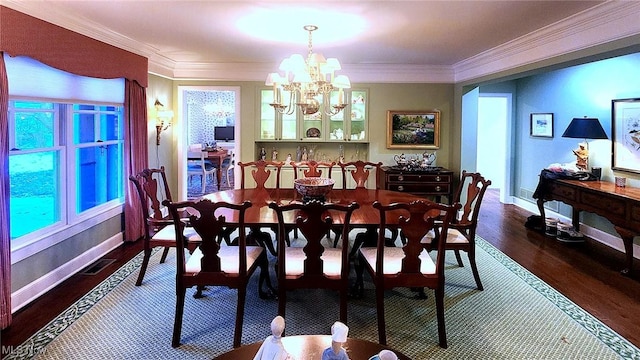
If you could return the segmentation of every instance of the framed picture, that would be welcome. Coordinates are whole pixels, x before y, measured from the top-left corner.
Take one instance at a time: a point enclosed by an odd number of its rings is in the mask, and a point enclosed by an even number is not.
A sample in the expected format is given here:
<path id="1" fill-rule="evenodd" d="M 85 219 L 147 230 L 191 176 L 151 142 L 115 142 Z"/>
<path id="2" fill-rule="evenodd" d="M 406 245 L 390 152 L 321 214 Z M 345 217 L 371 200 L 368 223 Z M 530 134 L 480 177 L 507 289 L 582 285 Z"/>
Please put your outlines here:
<path id="1" fill-rule="evenodd" d="M 640 173 L 640 97 L 633 99 L 624 99 L 612 100 L 612 169 L 636 173 Z"/>
<path id="2" fill-rule="evenodd" d="M 440 145 L 440 110 L 412 111 L 407 111 L 389 110 L 387 114 L 387 149 L 439 149 Z"/>
<path id="3" fill-rule="evenodd" d="M 530 135 L 534 137 L 540 137 L 553 138 L 553 113 L 531 113 L 530 118 Z"/>

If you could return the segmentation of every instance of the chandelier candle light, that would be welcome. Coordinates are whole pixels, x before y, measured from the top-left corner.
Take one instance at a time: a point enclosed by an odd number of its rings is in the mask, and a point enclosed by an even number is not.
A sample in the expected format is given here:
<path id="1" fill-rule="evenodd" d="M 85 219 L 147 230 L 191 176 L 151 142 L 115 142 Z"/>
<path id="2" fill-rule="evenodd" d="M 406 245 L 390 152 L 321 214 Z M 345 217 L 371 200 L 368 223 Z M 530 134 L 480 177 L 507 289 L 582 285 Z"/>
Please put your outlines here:
<path id="1" fill-rule="evenodd" d="M 312 32 L 319 28 L 314 25 L 307 25 L 303 27 L 309 33 L 308 48 L 308 54 L 306 60 L 299 54 L 295 54 L 283 60 L 278 68 L 285 73 L 270 73 L 267 77 L 265 84 L 273 87 L 273 101 L 270 105 L 280 113 L 292 114 L 295 110 L 294 104 L 298 106 L 304 115 L 314 114 L 319 111 L 321 106 L 318 97 L 322 95 L 322 111 L 328 115 L 335 115 L 347 106 L 343 89 L 351 87 L 349 78 L 345 75 L 335 76 L 335 71 L 341 69 L 338 59 L 334 58 L 325 59 L 322 54 L 313 53 Z M 331 93 L 338 88 L 337 104 L 330 105 Z M 288 106 L 283 102 L 282 90 L 288 92 L 289 97 Z"/>

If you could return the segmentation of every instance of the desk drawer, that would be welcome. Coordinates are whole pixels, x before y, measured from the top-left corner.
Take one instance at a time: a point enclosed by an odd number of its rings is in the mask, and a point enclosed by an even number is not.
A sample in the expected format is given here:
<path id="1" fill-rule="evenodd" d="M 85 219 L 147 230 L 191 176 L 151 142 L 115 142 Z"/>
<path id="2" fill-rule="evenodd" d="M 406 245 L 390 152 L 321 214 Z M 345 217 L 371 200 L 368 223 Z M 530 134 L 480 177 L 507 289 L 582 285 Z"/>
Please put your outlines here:
<path id="1" fill-rule="evenodd" d="M 403 173 L 399 174 L 388 174 L 388 183 L 403 182 L 442 182 L 447 183 L 451 182 L 451 176 L 442 174 L 407 174 Z"/>
<path id="2" fill-rule="evenodd" d="M 389 183 L 387 189 L 395 191 L 413 193 L 436 194 L 440 194 L 445 195 L 449 194 L 450 190 L 449 184 L 445 184 L 413 183 Z"/>
<path id="3" fill-rule="evenodd" d="M 598 209 L 604 210 L 612 214 L 623 216 L 625 212 L 625 201 L 615 199 L 611 197 L 602 196 L 602 193 L 598 193 L 598 194 L 586 192 L 581 192 L 580 203 L 590 206 L 597 206 Z"/>
<path id="4" fill-rule="evenodd" d="M 575 201 L 576 199 L 576 189 L 566 186 L 560 184 L 554 183 L 551 190 L 552 190 L 553 195 L 559 197 L 560 200 L 565 199 L 569 200 L 570 201 Z"/>

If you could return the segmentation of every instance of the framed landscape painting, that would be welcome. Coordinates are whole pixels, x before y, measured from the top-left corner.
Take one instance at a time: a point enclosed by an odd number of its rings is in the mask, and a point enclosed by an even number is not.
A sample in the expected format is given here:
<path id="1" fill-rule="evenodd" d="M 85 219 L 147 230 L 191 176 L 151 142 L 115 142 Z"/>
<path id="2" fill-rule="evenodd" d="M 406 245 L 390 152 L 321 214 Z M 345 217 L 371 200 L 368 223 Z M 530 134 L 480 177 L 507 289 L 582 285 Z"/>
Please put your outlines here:
<path id="1" fill-rule="evenodd" d="M 412 111 L 407 111 L 389 110 L 387 114 L 387 149 L 439 149 L 440 145 L 440 110 Z"/>
<path id="2" fill-rule="evenodd" d="M 534 137 L 542 137 L 553 138 L 553 113 L 532 113 L 530 116 L 530 135 Z"/>
<path id="3" fill-rule="evenodd" d="M 640 173 L 640 98 L 634 99 L 622 99 L 612 100 L 612 169 L 636 173 Z"/>

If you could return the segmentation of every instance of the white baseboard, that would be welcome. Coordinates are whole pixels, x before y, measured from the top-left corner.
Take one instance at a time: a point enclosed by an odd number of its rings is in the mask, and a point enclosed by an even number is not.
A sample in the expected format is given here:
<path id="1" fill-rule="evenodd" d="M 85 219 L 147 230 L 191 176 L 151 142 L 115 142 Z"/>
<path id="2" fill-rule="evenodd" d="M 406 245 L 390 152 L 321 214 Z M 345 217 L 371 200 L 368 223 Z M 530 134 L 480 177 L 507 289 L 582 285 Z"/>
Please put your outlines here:
<path id="1" fill-rule="evenodd" d="M 123 234 L 119 233 L 96 246 L 86 251 L 62 266 L 59 267 L 26 286 L 12 293 L 11 297 L 12 309 L 13 313 L 25 306 L 62 282 L 83 269 L 123 243 Z"/>
<path id="2" fill-rule="evenodd" d="M 625 253 L 624 244 L 621 238 L 582 223 L 580 225 L 580 231 L 587 236 L 597 241 L 621 252 Z M 539 214 L 537 205 L 518 198 L 514 198 L 514 205 L 518 206 L 535 214 Z M 545 215 L 548 217 L 552 217 L 560 219 L 562 221 L 571 223 L 572 219 L 557 213 L 548 209 L 545 209 Z M 633 248 L 634 258 L 640 259 L 640 245 L 633 244 Z"/>

